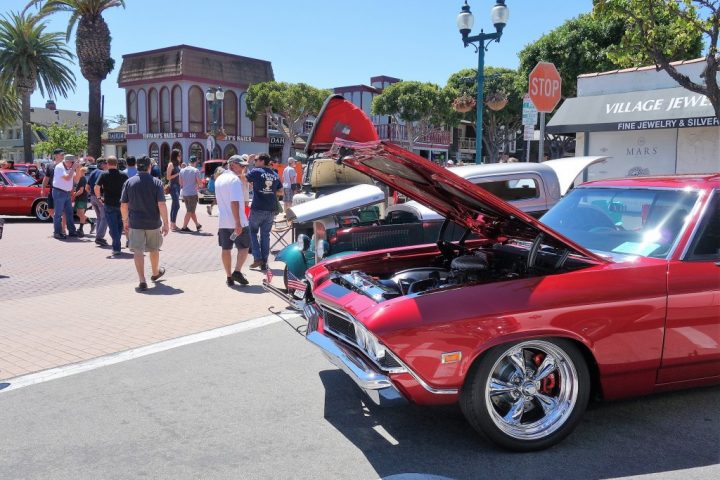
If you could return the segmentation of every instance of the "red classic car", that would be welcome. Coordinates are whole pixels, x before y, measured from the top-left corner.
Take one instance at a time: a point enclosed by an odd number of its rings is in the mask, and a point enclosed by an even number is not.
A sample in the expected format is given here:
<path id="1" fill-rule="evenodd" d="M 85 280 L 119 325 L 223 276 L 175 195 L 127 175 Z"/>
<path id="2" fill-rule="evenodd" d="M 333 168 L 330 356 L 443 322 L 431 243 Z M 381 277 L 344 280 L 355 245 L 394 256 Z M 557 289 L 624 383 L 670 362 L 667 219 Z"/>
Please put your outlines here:
<path id="1" fill-rule="evenodd" d="M 45 221 L 50 219 L 46 197 L 42 196 L 37 180 L 26 173 L 16 170 L 0 170 L 0 215 L 35 216 L 38 220 Z"/>
<path id="2" fill-rule="evenodd" d="M 596 181 L 574 189 L 539 221 L 459 176 L 395 145 L 378 141 L 358 143 L 336 138 L 329 155 L 349 166 L 387 184 L 465 229 L 466 235 L 459 241 L 438 240 L 436 244 L 388 249 L 326 261 L 307 270 L 308 287 L 304 315 L 308 321 L 307 339 L 320 348 L 332 363 L 345 371 L 374 402 L 382 406 L 410 402 L 426 405 L 459 403 L 470 424 L 502 447 L 523 451 L 547 448 L 567 436 L 579 422 L 590 398 L 614 399 L 667 390 L 720 383 L 720 174 Z M 341 125 L 331 131 L 350 136 L 356 122 L 366 121 L 358 117 L 320 120 Z"/>

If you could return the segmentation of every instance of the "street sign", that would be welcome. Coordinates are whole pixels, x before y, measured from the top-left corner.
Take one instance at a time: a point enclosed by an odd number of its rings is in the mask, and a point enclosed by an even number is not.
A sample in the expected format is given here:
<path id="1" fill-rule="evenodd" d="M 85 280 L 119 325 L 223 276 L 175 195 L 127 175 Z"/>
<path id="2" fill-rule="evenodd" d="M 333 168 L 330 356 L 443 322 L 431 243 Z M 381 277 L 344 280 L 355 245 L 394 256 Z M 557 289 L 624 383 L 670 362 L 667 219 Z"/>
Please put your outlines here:
<path id="1" fill-rule="evenodd" d="M 524 125 L 524 135 L 523 139 L 526 141 L 532 141 L 534 138 L 534 134 L 535 130 L 534 125 Z"/>
<path id="2" fill-rule="evenodd" d="M 523 99 L 522 122 L 524 126 L 530 125 L 534 126 L 537 122 L 537 110 L 530 97 L 529 94 L 526 94 Z"/>
<path id="3" fill-rule="evenodd" d="M 561 78 L 554 64 L 547 62 L 539 62 L 529 75 L 529 95 L 533 103 L 539 112 L 545 113 L 549 113 L 553 111 L 560 99 L 561 93 Z"/>
<path id="4" fill-rule="evenodd" d="M 206 140 L 206 146 L 211 158 L 212 158 L 212 153 L 216 145 L 216 140 L 214 136 L 209 134 Z"/>

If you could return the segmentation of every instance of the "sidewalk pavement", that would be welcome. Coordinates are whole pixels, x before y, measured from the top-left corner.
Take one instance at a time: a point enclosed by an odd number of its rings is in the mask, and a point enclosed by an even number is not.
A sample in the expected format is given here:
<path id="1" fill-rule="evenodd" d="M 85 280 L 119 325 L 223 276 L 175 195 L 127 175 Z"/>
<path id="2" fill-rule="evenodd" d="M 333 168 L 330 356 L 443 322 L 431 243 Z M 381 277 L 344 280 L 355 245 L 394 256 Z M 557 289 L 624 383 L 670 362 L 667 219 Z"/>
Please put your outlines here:
<path id="1" fill-rule="evenodd" d="M 119 259 L 108 258 L 109 251 L 96 247 L 92 240 L 63 242 L 51 238 L 51 225 L 9 218 L 0 247 L 0 376 L 1 380 L 81 361 L 244 321 L 284 310 L 285 306 L 281 300 L 263 290 L 261 284 L 264 273 L 248 269 L 251 256 L 243 270 L 250 282 L 249 286 L 227 287 L 220 262 L 220 250 L 217 244 L 217 217 L 208 217 L 202 206 L 203 234 L 171 234 L 165 239 L 160 263 L 167 268 L 167 274 L 156 284 L 150 282 L 148 292 L 136 293 L 137 279 L 130 253 Z M 276 285 L 280 283 L 283 264 L 271 261 Z"/>

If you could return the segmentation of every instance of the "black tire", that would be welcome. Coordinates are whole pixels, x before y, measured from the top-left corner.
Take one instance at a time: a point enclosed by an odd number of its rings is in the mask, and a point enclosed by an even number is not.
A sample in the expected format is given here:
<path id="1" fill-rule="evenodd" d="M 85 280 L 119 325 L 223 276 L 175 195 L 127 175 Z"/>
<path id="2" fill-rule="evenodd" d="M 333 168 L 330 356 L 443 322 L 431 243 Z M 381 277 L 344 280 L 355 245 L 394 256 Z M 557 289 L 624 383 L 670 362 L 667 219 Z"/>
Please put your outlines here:
<path id="1" fill-rule="evenodd" d="M 485 353 L 469 372 L 460 396 L 460 406 L 469 423 L 477 430 L 502 447 L 516 451 L 531 451 L 544 449 L 556 444 L 570 434 L 580 421 L 588 403 L 591 387 L 591 380 L 588 368 L 581 352 L 572 342 L 562 339 L 534 339 L 496 346 Z M 521 361 L 525 366 L 524 371 L 520 366 Z"/>
<path id="2" fill-rule="evenodd" d="M 51 220 L 48 210 L 48 204 L 47 199 L 39 199 L 34 202 L 32 207 L 31 214 L 33 216 L 38 220 L 44 222 Z"/>

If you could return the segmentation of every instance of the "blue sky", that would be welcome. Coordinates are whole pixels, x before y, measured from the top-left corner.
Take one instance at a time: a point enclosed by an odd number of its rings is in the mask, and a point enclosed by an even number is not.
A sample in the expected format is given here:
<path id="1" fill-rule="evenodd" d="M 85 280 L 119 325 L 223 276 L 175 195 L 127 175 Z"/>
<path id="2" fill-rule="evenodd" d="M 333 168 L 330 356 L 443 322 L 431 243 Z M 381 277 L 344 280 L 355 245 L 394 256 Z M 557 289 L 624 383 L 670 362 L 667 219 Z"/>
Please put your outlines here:
<path id="1" fill-rule="evenodd" d="M 105 16 L 113 37 L 112 54 L 116 61 L 116 68 L 103 83 L 106 118 L 125 113 L 124 94 L 117 86 L 117 74 L 124 54 L 182 44 L 187 44 L 271 61 L 276 80 L 305 83 L 324 88 L 368 83 L 371 76 L 386 75 L 409 80 L 427 81 L 443 85 L 451 74 L 463 68 L 477 66 L 477 55 L 471 47 L 463 48 L 455 21 L 463 2 L 459 0 L 275 0 L 271 1 L 231 0 L 215 0 L 204 2 L 184 0 L 126 0 L 127 8 L 108 11 Z M 500 43 L 492 44 L 486 54 L 486 65 L 514 68 L 518 65 L 518 52 L 525 46 L 570 18 L 591 10 L 593 0 L 507 0 L 510 18 Z M 87 83 L 76 66 L 72 66 L 77 78 L 77 90 L 66 99 L 58 99 L 58 108 L 87 111 Z M 481 28 L 491 32 L 490 12 L 495 0 L 468 0 L 475 18 L 474 34 Z M 0 0 L 2 13 L 24 8 L 28 0 Z M 65 32 L 68 14 L 60 14 L 49 22 L 49 29 Z M 37 92 L 33 97 L 33 106 L 44 106 L 44 100 Z M 75 51 L 74 36 L 71 40 L 71 51 Z"/>

